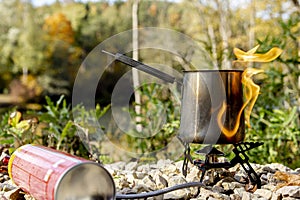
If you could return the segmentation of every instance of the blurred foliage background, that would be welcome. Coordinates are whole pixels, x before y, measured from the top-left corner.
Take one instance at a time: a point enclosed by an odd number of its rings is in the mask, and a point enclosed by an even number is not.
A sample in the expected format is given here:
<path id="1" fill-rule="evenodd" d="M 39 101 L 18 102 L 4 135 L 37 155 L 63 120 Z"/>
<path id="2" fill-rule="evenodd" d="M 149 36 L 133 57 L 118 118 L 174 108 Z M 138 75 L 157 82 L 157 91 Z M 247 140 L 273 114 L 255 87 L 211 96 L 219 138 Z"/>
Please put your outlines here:
<path id="1" fill-rule="evenodd" d="M 93 48 L 106 39 L 123 31 L 132 29 L 132 5 L 138 2 L 138 27 L 159 27 L 173 29 L 189 36 L 205 48 L 213 66 L 223 69 L 232 68 L 232 61 L 236 59 L 233 54 L 233 48 L 237 47 L 246 51 L 260 43 L 259 52 L 263 53 L 276 45 L 285 51 L 274 63 L 252 64 L 265 70 L 265 75 L 256 76 L 255 80 L 261 87 L 261 92 L 251 117 L 251 127 L 247 129 L 246 140 L 263 141 L 264 145 L 249 152 L 251 161 L 260 163 L 271 162 L 279 162 L 292 167 L 299 167 L 300 124 L 299 122 L 300 104 L 300 6 L 298 0 L 246 0 L 242 1 L 214 0 L 150 1 L 137 0 L 119 1 L 108 1 L 102 0 L 90 2 L 70 1 L 57 1 L 51 5 L 34 6 L 30 0 L 0 0 L 0 104 L 2 117 L 0 130 L 1 144 L 9 143 L 14 148 L 25 143 L 37 142 L 82 156 L 87 154 L 86 150 L 76 138 L 76 128 L 89 135 L 81 126 L 84 122 L 72 118 L 72 109 L 70 103 L 72 88 L 78 69 L 86 56 Z M 128 136 L 122 138 L 114 128 L 102 127 L 111 140 L 117 139 L 128 142 L 126 147 L 142 153 L 151 150 L 163 148 L 179 125 L 179 104 L 169 92 L 154 85 L 141 88 L 141 114 L 131 113 L 142 118 L 140 122 L 146 133 L 154 129 L 146 130 L 150 122 L 147 112 L 151 112 L 152 121 L 159 119 L 162 111 L 167 113 L 165 124 L 157 136 L 142 141 Z M 79 107 L 86 119 L 91 115 L 95 115 L 100 119 L 109 109 L 112 87 L 116 81 L 126 70 L 117 68 L 102 80 L 106 84 L 97 89 L 98 106 L 95 112 Z M 168 63 L 178 70 L 184 69 L 184 63 L 169 55 L 165 55 L 160 52 L 145 51 L 140 53 L 139 59 L 145 62 Z M 100 143 L 91 148 L 96 155 L 96 159 L 104 158 Z"/>

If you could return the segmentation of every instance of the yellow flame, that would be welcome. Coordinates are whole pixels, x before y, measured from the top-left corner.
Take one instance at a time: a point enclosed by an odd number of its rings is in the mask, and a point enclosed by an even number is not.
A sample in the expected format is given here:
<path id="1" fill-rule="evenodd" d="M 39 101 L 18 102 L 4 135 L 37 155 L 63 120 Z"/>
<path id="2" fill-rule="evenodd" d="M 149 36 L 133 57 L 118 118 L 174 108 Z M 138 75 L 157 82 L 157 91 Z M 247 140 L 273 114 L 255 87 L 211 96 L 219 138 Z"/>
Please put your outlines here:
<path id="1" fill-rule="evenodd" d="M 262 73 L 263 71 L 262 69 L 248 68 L 243 72 L 242 79 L 242 83 L 245 87 L 245 99 L 246 99 L 244 103 L 245 107 L 249 104 L 249 105 L 245 110 L 245 119 L 246 123 L 250 128 L 250 116 L 255 103 L 258 97 L 260 89 L 260 87 L 256 84 L 254 82 L 251 77 L 259 73 Z"/>
<path id="2" fill-rule="evenodd" d="M 245 120 L 247 125 L 250 126 L 250 118 L 251 112 L 257 99 L 259 94 L 260 88 L 252 79 L 253 76 L 259 73 L 261 73 L 264 71 L 262 69 L 246 68 L 242 75 L 242 84 L 244 85 L 245 99 L 244 103 L 237 116 L 235 124 L 232 130 L 230 130 L 223 126 L 221 119 L 226 109 L 226 104 L 224 101 L 217 117 L 217 121 L 220 128 L 224 135 L 229 138 L 234 136 L 237 132 L 240 124 L 240 119 L 244 109 L 245 111 Z M 276 59 L 282 52 L 281 48 L 275 47 L 264 54 L 255 53 L 260 45 L 258 45 L 246 52 L 243 51 L 237 48 L 234 48 L 234 53 L 238 59 L 237 62 L 270 62 Z"/>
<path id="3" fill-rule="evenodd" d="M 255 53 L 259 46 L 258 44 L 257 46 L 250 50 L 246 52 L 241 50 L 237 48 L 233 48 L 235 49 L 233 50 L 238 62 L 270 62 L 276 59 L 283 51 L 283 50 L 277 47 L 274 47 L 272 48 L 267 52 L 263 54 Z"/>

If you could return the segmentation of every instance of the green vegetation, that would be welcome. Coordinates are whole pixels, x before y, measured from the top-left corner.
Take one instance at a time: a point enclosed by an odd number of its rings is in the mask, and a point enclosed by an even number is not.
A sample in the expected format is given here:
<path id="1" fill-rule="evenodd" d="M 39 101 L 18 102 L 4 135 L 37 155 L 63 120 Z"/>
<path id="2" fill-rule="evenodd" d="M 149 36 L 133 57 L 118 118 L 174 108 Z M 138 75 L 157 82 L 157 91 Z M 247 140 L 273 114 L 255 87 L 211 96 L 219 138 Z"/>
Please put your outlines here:
<path id="1" fill-rule="evenodd" d="M 131 146 L 132 149 L 138 153 L 146 154 L 150 152 L 150 156 L 154 156 L 155 158 L 155 153 L 168 145 L 168 144 L 175 135 L 179 127 L 180 105 L 180 101 L 175 98 L 179 95 L 173 94 L 165 87 L 153 83 L 151 84 L 142 86 L 139 91 L 141 93 L 142 101 L 140 106 L 141 110 L 140 114 L 138 115 L 132 110 L 130 111 L 134 117 L 140 117 L 140 120 L 137 124 L 141 125 L 141 131 L 139 132 L 133 129 L 133 132 L 126 136 L 127 143 Z"/>
<path id="2" fill-rule="evenodd" d="M 109 106 L 102 108 L 98 105 L 92 110 L 86 110 L 82 105 L 71 109 L 70 105 L 67 105 L 67 101 L 63 95 L 55 102 L 51 101 L 50 97 L 46 97 L 46 103 L 42 111 L 29 110 L 23 113 L 19 112 L 15 108 L 4 113 L 1 118 L 0 137 L 0 144 L 11 144 L 11 148 L 10 151 L 14 151 L 17 148 L 25 144 L 31 143 L 44 145 L 79 156 L 88 158 L 93 155 L 93 159 L 99 159 L 105 157 L 99 153 L 100 147 L 95 148 L 91 144 L 89 148 L 85 146 L 80 137 L 82 131 L 87 123 L 86 121 L 91 117 L 101 118 L 109 108 Z M 81 118 L 78 117 L 74 119 L 72 114 L 75 110 L 80 113 Z M 89 134 L 95 134 L 91 128 Z"/>
<path id="3" fill-rule="evenodd" d="M 103 1 L 84 3 L 62 3 L 58 1 L 51 5 L 34 7 L 30 1 L 10 0 L 1 0 L 0 5 L 0 104 L 1 108 L 0 125 L 0 144 L 11 144 L 12 150 L 26 143 L 38 143 L 81 156 L 111 161 L 106 154 L 100 139 L 95 143 L 82 144 L 95 138 L 100 130 L 89 124 L 90 119 L 102 120 L 103 116 L 110 113 L 110 100 L 113 87 L 127 69 L 118 64 L 101 79 L 103 85 L 97 89 L 95 109 L 85 108 L 81 106 L 71 107 L 71 92 L 78 69 L 83 60 L 94 47 L 115 34 L 132 29 L 132 6 L 135 1 Z M 264 145 L 249 152 L 251 163 L 280 162 L 294 168 L 299 167 L 300 127 L 300 16 L 299 0 L 282 0 L 248 1 L 242 5 L 232 3 L 233 1 L 184 0 L 179 3 L 164 1 L 139 1 L 138 10 L 138 19 L 139 27 L 160 27 L 172 29 L 189 36 L 205 49 L 212 64 L 220 69 L 230 68 L 234 59 L 233 48 L 237 47 L 246 51 L 260 43 L 258 51 L 262 53 L 277 45 L 285 51 L 275 62 L 262 64 L 254 63 L 252 67 L 263 68 L 266 72 L 255 77 L 255 82 L 260 85 L 261 91 L 251 116 L 251 127 L 247 128 L 246 141 L 263 141 Z M 133 118 L 139 117 L 139 124 L 142 128 L 144 138 L 131 137 L 142 133 L 138 132 L 123 135 L 109 125 L 100 128 L 110 139 L 122 141 L 122 146 L 133 152 L 144 154 L 158 150 L 164 147 L 179 129 L 180 108 L 179 99 L 167 89 L 155 84 L 149 84 L 140 88 L 141 100 L 141 113 L 137 114 L 134 110 L 135 102 L 129 111 Z M 179 71 L 188 69 L 189 61 L 159 50 L 145 49 L 140 50 L 139 59 L 144 62 L 166 64 Z M 188 58 L 194 56 L 192 51 L 183 53 Z M 74 120 L 73 112 L 79 113 Z M 180 49 L 173 50 L 179 53 Z"/>
<path id="4" fill-rule="evenodd" d="M 281 21 L 280 26 L 283 37 L 279 38 L 268 38 L 261 42 L 262 48 L 267 49 L 271 46 L 278 46 L 285 50 L 285 54 L 280 57 L 279 64 L 269 64 L 268 68 L 265 72 L 266 76 L 261 80 L 259 80 L 261 84 L 261 93 L 255 106 L 252 114 L 251 127 L 247 131 L 247 139 L 258 141 L 263 141 L 264 145 L 254 150 L 250 153 L 252 161 L 263 163 L 266 162 L 278 162 L 294 168 L 299 167 L 300 163 L 298 159 L 299 153 L 298 151 L 300 143 L 300 119 L 299 115 L 300 111 L 300 89 L 299 84 L 300 70 L 299 66 L 300 62 L 299 53 L 295 50 L 299 44 L 299 38 L 300 34 L 299 29 L 300 15 L 295 13 L 285 22 Z M 292 44 L 292 48 L 286 48 Z"/>

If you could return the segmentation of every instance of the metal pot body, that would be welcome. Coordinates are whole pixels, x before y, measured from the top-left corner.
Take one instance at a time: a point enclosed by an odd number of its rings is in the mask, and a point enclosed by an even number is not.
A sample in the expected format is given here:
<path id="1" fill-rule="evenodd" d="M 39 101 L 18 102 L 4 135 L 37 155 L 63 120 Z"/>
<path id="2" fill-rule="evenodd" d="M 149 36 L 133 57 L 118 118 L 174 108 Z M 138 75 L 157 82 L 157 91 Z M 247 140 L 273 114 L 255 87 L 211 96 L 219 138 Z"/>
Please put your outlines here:
<path id="1" fill-rule="evenodd" d="M 199 71 L 184 71 L 181 108 L 180 128 L 178 137 L 182 140 L 187 143 L 212 144 L 232 144 L 237 143 L 243 140 L 245 136 L 245 131 L 244 114 L 241 110 L 243 106 L 243 101 L 242 70 L 203 70 Z M 232 136 L 228 137 L 221 129 L 220 125 L 232 131 L 237 122 L 237 117 L 240 111 L 242 112 L 240 117 L 237 132 Z M 224 113 L 220 115 L 222 105 L 227 105 Z M 218 114 L 220 119 L 218 124 Z"/>

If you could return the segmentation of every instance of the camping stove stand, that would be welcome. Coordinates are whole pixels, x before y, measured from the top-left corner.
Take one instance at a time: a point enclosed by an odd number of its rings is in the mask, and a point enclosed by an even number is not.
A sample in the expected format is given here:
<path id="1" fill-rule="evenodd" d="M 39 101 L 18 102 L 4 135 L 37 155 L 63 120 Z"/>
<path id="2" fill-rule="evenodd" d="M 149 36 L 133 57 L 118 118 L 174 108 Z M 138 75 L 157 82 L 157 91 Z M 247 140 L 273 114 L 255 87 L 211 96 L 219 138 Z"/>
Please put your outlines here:
<path id="1" fill-rule="evenodd" d="M 183 175 L 186 176 L 187 172 L 188 162 L 190 162 L 197 166 L 202 173 L 201 175 L 200 182 L 202 182 L 204 178 L 206 171 L 210 169 L 223 168 L 227 169 L 232 167 L 239 163 L 243 168 L 247 174 L 249 178 L 251 183 L 255 185 L 259 188 L 261 187 L 261 182 L 260 178 L 251 166 L 249 162 L 249 158 L 245 152 L 249 150 L 257 147 L 263 144 L 262 142 L 243 142 L 241 143 L 233 144 L 234 146 L 233 152 L 235 153 L 235 157 L 231 161 L 227 162 L 218 162 L 217 159 L 218 156 L 224 156 L 224 153 L 218 150 L 210 145 L 205 147 L 202 149 L 196 151 L 196 154 L 205 154 L 205 160 L 197 159 L 193 160 L 190 154 L 190 148 L 189 144 L 185 144 L 184 161 L 182 169 Z"/>

